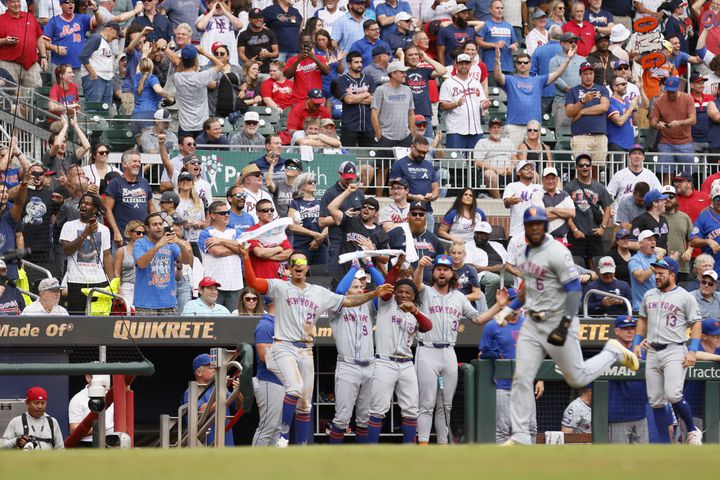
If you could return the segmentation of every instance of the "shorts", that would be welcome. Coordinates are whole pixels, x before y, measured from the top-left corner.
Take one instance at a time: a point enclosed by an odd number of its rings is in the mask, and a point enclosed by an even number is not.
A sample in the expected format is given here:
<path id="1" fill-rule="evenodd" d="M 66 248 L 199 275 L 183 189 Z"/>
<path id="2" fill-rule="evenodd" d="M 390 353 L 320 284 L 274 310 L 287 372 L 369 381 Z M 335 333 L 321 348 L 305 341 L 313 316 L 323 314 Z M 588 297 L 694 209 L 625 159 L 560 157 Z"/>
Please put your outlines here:
<path id="1" fill-rule="evenodd" d="M 0 60 L 0 67 L 8 71 L 15 80 L 19 80 L 18 82 L 21 86 L 29 88 L 38 88 L 42 85 L 42 81 L 40 65 L 36 62 L 29 69 L 25 69 L 18 63 Z"/>
<path id="2" fill-rule="evenodd" d="M 569 239 L 571 243 L 570 250 L 573 256 L 578 256 L 585 259 L 603 255 L 604 254 L 603 239 L 601 236 L 591 235 L 583 239 L 576 239 L 573 237 Z"/>

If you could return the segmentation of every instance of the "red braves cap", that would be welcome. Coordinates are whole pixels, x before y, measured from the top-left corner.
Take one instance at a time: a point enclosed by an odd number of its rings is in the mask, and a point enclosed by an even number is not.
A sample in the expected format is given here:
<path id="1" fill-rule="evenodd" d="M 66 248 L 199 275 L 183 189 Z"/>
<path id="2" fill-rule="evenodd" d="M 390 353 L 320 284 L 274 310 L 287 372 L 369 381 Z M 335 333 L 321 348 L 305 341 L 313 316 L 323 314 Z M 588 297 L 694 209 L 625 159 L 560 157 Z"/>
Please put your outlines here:
<path id="1" fill-rule="evenodd" d="M 198 286 L 202 288 L 203 287 L 208 287 L 212 286 L 221 287 L 221 284 L 211 277 L 205 277 L 199 282 Z"/>
<path id="2" fill-rule="evenodd" d="M 37 386 L 36 387 L 32 387 L 27 390 L 26 395 L 26 401 L 47 400 L 48 398 L 46 390 L 41 387 Z"/>

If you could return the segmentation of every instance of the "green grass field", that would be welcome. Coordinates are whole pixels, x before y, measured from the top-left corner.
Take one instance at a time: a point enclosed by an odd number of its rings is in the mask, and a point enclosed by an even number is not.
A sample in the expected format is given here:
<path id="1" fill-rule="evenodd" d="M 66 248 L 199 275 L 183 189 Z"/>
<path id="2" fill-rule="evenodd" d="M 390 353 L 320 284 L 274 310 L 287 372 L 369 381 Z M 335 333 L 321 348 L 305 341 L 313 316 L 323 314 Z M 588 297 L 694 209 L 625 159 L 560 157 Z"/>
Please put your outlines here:
<path id="1" fill-rule="evenodd" d="M 629 478 L 658 480 L 688 477 L 707 478 L 717 475 L 720 450 L 717 445 L 700 447 L 674 446 L 547 446 L 502 448 L 488 445 L 478 446 L 425 447 L 382 446 L 376 447 L 336 447 L 320 446 L 280 450 L 272 448 L 262 449 L 240 448 L 221 450 L 111 450 L 102 452 L 82 450 L 62 452 L 29 453 L 17 451 L 0 451 L 0 479 L 47 480 L 79 479 L 84 478 L 108 480 L 190 479 L 205 480 L 219 474 L 224 477 L 259 480 L 272 479 L 328 479 L 341 480 L 418 479 L 451 480 L 465 478 L 501 480 L 512 479 L 572 479 L 576 480 Z"/>

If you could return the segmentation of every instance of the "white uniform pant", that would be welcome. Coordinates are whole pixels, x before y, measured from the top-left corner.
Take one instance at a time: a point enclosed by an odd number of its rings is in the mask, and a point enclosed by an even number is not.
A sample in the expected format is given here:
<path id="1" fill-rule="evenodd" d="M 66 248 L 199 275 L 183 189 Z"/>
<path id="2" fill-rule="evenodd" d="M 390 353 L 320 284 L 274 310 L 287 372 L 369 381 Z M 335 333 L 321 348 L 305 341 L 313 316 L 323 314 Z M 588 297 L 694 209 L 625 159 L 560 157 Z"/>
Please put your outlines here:
<path id="1" fill-rule="evenodd" d="M 266 364 L 268 369 L 278 377 L 283 384 L 286 394 L 299 397 L 296 413 L 307 414 L 311 412 L 314 383 L 314 368 L 312 348 L 301 348 L 289 342 L 275 341 L 266 353 Z"/>
<path id="2" fill-rule="evenodd" d="M 645 444 L 649 443 L 649 436 L 647 423 L 648 421 L 647 417 L 639 420 L 623 422 L 615 422 L 609 423 L 609 443 L 616 444 Z"/>
<path id="3" fill-rule="evenodd" d="M 496 444 L 502 444 L 511 438 L 512 430 L 512 426 L 510 412 L 511 390 L 501 389 L 496 389 Z M 536 404 L 533 396 L 531 419 L 530 417 L 530 430 L 531 442 L 534 443 L 537 435 Z"/>
<path id="4" fill-rule="evenodd" d="M 657 351 L 652 348 L 648 349 L 646 367 L 646 383 L 649 402 L 652 408 L 658 408 L 668 403 L 675 404 L 683 398 L 683 388 L 686 371 L 683 364 L 687 351 L 686 345 L 670 345 L 662 351 Z"/>
<path id="5" fill-rule="evenodd" d="M 521 444 L 531 444 L 530 422 L 534 403 L 534 380 L 538 370 L 547 352 L 555 362 L 570 386 L 576 388 L 588 385 L 617 360 L 617 354 L 606 349 L 586 361 L 583 358 L 579 340 L 579 319 L 574 317 L 564 346 L 554 346 L 547 342 L 548 334 L 559 325 L 560 318 L 552 318 L 539 323 L 529 318 L 524 322 L 518 338 L 516 356 L 516 367 L 512 387 L 510 412 L 512 425 L 512 440 Z"/>
<path id="6" fill-rule="evenodd" d="M 254 377 L 253 382 L 254 393 L 259 412 L 259 423 L 254 435 L 252 443 L 253 446 L 274 446 L 280 434 L 283 401 L 285 390 L 282 385 L 264 380 L 260 380 Z"/>
<path id="7" fill-rule="evenodd" d="M 419 395 L 419 410 L 417 431 L 418 435 L 418 442 L 428 442 L 433 421 L 433 411 L 435 411 L 435 427 L 438 444 L 447 444 L 449 435 L 447 424 L 449 426 L 453 399 L 456 390 L 458 379 L 458 370 L 456 353 L 453 347 L 443 348 L 436 348 L 418 345 L 416 350 L 415 367 L 417 372 Z M 440 394 L 438 380 L 439 375 L 443 377 L 444 385 L 444 404 Z"/>
<path id="8" fill-rule="evenodd" d="M 338 360 L 335 373 L 335 416 L 332 423 L 338 428 L 343 430 L 348 427 L 354 408 L 356 425 L 362 427 L 367 427 L 368 423 L 371 397 L 374 362 L 366 366 L 361 366 Z"/>
<path id="9" fill-rule="evenodd" d="M 393 396 L 393 392 L 396 394 L 403 418 L 414 419 L 418 418 L 418 387 L 417 376 L 412 362 L 402 363 L 376 358 L 371 390 L 370 417 L 385 418 L 386 413 L 390 410 Z"/>

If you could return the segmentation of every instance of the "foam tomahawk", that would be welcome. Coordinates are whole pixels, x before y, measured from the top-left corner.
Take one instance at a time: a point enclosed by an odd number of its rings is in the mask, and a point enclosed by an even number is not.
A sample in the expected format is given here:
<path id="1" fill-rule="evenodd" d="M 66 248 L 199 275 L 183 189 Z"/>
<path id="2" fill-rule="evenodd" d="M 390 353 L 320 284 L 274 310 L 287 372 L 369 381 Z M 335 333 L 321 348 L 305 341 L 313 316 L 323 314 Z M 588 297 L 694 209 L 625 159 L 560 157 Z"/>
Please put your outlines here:
<path id="1" fill-rule="evenodd" d="M 280 245 L 287 237 L 285 233 L 285 228 L 294 222 L 290 217 L 284 217 L 275 220 L 255 230 L 244 232 L 241 236 L 237 238 L 237 242 L 241 244 L 247 243 L 251 240 L 259 239 L 265 245 Z"/>
<path id="2" fill-rule="evenodd" d="M 361 250 L 347 253 L 340 255 L 338 259 L 338 263 L 341 264 L 349 262 L 353 260 L 367 257 L 388 256 L 398 256 L 404 253 L 402 250 L 392 249 L 381 249 L 379 250 Z"/>

